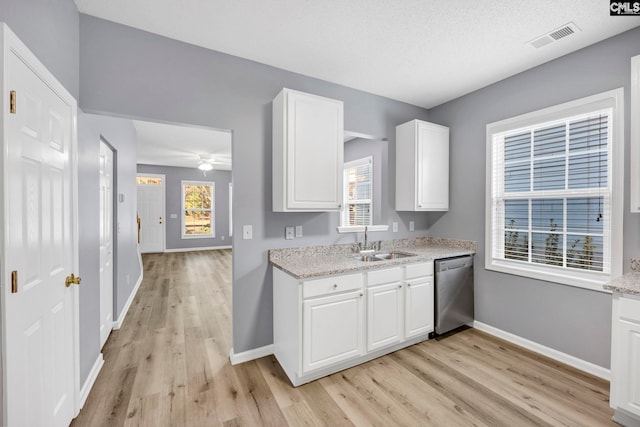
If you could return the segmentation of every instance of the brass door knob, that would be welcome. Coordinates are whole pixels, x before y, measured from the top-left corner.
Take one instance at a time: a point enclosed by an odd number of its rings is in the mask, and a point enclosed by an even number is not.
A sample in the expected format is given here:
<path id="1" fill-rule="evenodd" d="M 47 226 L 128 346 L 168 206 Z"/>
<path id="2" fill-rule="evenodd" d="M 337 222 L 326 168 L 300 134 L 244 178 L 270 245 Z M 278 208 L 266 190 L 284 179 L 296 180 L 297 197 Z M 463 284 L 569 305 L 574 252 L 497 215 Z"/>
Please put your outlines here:
<path id="1" fill-rule="evenodd" d="M 71 275 L 66 277 L 65 284 L 66 287 L 68 287 L 72 284 L 80 285 L 81 281 L 81 278 L 79 277 L 74 276 L 73 272 Z"/>

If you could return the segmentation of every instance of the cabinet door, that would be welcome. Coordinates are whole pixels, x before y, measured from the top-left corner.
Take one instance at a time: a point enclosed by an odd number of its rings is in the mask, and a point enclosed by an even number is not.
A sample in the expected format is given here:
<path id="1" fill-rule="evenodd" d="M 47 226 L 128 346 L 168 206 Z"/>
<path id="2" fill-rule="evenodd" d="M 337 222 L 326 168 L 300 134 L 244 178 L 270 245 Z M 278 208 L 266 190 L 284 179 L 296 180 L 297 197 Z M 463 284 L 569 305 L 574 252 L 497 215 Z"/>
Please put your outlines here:
<path id="1" fill-rule="evenodd" d="M 339 209 L 342 201 L 343 153 L 343 102 L 299 92 L 291 91 L 287 97 L 287 154 L 286 177 L 287 208 L 293 210 L 311 210 L 322 211 Z"/>
<path id="2" fill-rule="evenodd" d="M 399 282 L 391 283 L 372 287 L 367 289 L 367 350 L 370 351 L 390 345 L 399 342 L 402 338 L 402 323 L 403 303 L 402 284 Z"/>
<path id="3" fill-rule="evenodd" d="M 417 199 L 417 210 L 448 210 L 449 200 L 449 132 L 448 128 L 427 123 L 418 122 L 416 149 L 417 173 L 416 193 Z"/>
<path id="4" fill-rule="evenodd" d="M 424 277 L 426 278 L 414 279 L 405 283 L 405 338 L 408 338 L 434 331 L 434 286 L 433 277 Z"/>
<path id="5" fill-rule="evenodd" d="M 618 376 L 618 406 L 636 415 L 640 415 L 640 323 L 624 320 L 618 320 L 619 343 L 620 347 L 618 354 L 620 371 Z"/>
<path id="6" fill-rule="evenodd" d="M 303 369 L 304 373 L 340 362 L 361 355 L 363 350 L 364 315 L 363 310 L 363 294 L 360 290 L 349 293 L 305 300 L 303 304 Z"/>

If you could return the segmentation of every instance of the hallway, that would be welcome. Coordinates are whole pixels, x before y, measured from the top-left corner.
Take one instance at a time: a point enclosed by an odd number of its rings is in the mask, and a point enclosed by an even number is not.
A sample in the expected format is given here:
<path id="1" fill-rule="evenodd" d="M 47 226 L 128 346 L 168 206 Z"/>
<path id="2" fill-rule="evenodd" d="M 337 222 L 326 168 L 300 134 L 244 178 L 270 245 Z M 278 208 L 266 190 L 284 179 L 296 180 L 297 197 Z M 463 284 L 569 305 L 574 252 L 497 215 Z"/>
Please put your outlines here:
<path id="1" fill-rule="evenodd" d="M 212 373 L 231 371 L 227 374 L 234 376 L 228 357 L 231 345 L 231 250 L 143 255 L 144 279 L 120 330 L 114 330 L 103 349 L 105 364 L 80 414 L 73 422 L 72 426 L 171 425 L 184 425 L 188 415 L 190 425 L 211 425 L 205 421 L 216 416 L 212 403 L 218 390 L 214 389 Z"/>

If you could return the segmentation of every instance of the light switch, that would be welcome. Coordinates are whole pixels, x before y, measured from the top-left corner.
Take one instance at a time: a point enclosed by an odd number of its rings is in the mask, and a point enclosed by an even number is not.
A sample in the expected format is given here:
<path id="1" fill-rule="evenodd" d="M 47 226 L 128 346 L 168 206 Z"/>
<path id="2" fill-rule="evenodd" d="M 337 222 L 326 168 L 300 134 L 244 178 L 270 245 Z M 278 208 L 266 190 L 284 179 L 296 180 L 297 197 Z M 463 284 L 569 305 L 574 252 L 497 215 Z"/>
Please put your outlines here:
<path id="1" fill-rule="evenodd" d="M 295 237 L 298 238 L 302 237 L 303 235 L 303 227 L 300 225 L 295 227 Z"/>
<path id="2" fill-rule="evenodd" d="M 252 225 L 244 225 L 243 228 L 243 239 L 246 240 L 252 239 Z"/>
<path id="3" fill-rule="evenodd" d="M 415 226 L 414 221 L 409 221 L 409 231 L 413 231 L 415 230 Z"/>
<path id="4" fill-rule="evenodd" d="M 170 214 L 170 218 L 173 219 L 177 219 L 177 214 L 173 213 L 174 214 Z"/>
<path id="5" fill-rule="evenodd" d="M 393 222 L 392 225 L 392 231 L 394 232 L 398 232 L 398 222 Z"/>
<path id="6" fill-rule="evenodd" d="M 286 240 L 290 240 L 294 239 L 294 227 L 292 226 L 286 226 L 285 229 L 285 238 Z"/>

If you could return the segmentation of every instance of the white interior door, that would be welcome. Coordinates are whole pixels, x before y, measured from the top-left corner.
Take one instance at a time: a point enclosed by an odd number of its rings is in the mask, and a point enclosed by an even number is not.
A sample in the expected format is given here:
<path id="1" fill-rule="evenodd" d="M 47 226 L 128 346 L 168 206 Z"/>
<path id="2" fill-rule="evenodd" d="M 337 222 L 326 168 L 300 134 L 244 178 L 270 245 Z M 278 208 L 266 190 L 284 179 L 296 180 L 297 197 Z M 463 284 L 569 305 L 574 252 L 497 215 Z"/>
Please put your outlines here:
<path id="1" fill-rule="evenodd" d="M 68 426 L 75 414 L 78 378 L 77 321 L 77 286 L 65 286 L 65 278 L 78 270 L 74 183 L 76 171 L 75 162 L 76 102 L 15 37 L 4 27 L 4 34 L 10 48 L 5 54 L 5 87 L 2 96 L 8 100 L 10 91 L 15 91 L 16 107 L 15 114 L 4 109 L 3 150 L 5 156 L 3 166 L 4 198 L 3 202 L 4 228 L 3 304 L 4 366 L 4 424 L 12 426 Z"/>
<path id="2" fill-rule="evenodd" d="M 165 240 L 165 179 L 164 175 L 138 175 L 137 194 L 137 203 L 138 215 L 140 219 L 140 247 L 141 253 L 151 253 L 164 252 Z"/>
<path id="3" fill-rule="evenodd" d="M 113 215 L 113 179 L 114 173 L 113 164 L 113 151 L 102 139 L 100 142 L 100 342 L 103 347 L 113 327 Z"/>

